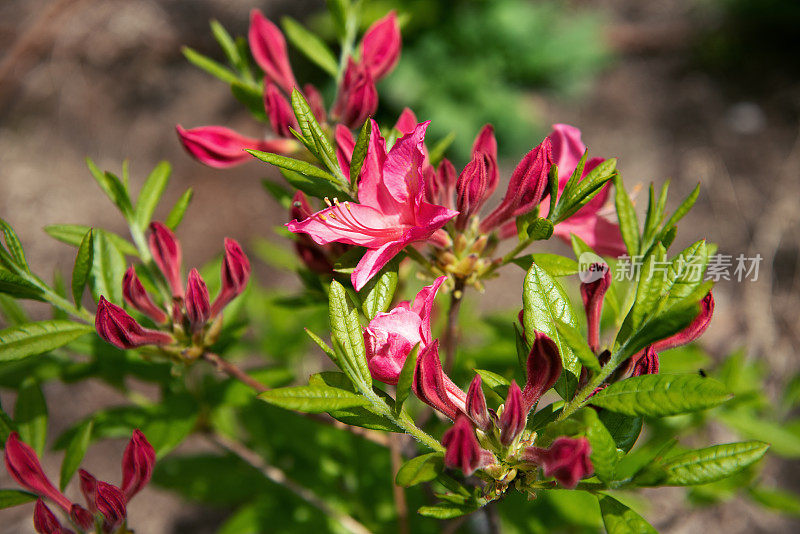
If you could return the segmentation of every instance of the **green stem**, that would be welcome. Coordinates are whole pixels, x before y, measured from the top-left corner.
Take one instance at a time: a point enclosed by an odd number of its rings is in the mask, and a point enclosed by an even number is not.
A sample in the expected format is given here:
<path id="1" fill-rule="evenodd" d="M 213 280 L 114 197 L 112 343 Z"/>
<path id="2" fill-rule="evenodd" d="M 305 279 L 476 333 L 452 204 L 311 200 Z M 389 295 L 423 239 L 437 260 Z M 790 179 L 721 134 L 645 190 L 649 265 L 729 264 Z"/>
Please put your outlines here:
<path id="1" fill-rule="evenodd" d="M 397 417 L 383 399 L 378 396 L 368 385 L 364 384 L 360 389 L 364 395 L 369 399 L 373 406 L 379 413 L 387 418 L 417 440 L 437 452 L 443 452 L 444 448 L 437 440 L 416 426 L 408 414 L 404 410 Z"/>
<path id="2" fill-rule="evenodd" d="M 621 362 L 621 356 L 623 353 L 624 346 L 615 352 L 611 357 L 604 367 L 602 367 L 599 373 L 566 404 L 564 406 L 561 413 L 555 421 L 560 421 L 565 419 L 584 406 L 593 392 L 614 372 Z"/>

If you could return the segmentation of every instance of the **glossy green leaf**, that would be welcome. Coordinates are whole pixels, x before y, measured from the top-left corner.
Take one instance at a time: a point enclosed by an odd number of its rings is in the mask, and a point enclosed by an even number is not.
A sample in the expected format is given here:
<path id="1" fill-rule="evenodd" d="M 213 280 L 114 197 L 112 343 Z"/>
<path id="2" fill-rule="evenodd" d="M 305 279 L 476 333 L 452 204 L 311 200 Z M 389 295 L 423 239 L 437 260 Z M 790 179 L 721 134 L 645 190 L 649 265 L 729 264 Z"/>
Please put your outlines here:
<path id="1" fill-rule="evenodd" d="M 296 172 L 311 178 L 321 178 L 335 183 L 335 178 L 326 171 L 307 162 L 272 153 L 255 150 L 246 150 L 260 160 L 274 165 L 281 168 Z"/>
<path id="2" fill-rule="evenodd" d="M 582 365 L 594 371 L 600 371 L 600 364 L 598 358 L 592 351 L 585 338 L 577 328 L 558 319 L 556 323 L 557 329 L 564 341 L 571 349 Z"/>
<path id="3" fill-rule="evenodd" d="M 182 220 L 193 196 L 193 192 L 192 188 L 188 188 L 176 202 L 165 220 L 165 225 L 174 230 L 176 229 Z"/>
<path id="4" fill-rule="evenodd" d="M 591 448 L 590 459 L 594 468 L 596 476 L 603 482 L 608 483 L 615 479 L 615 470 L 618 459 L 616 445 L 614 440 L 609 432 L 600 420 L 596 412 L 590 408 L 584 408 L 581 415 L 586 426 L 585 433 L 586 437 L 590 443 Z"/>
<path id="5" fill-rule="evenodd" d="M 598 498 L 605 528 L 608 534 L 657 534 L 657 531 L 645 520 L 638 514 L 617 500 L 607 495 L 598 495 Z"/>
<path id="6" fill-rule="evenodd" d="M 508 393 L 508 390 L 510 386 L 510 381 L 501 375 L 491 371 L 480 369 L 475 369 L 475 373 L 481 376 L 483 386 L 484 386 L 495 392 L 501 399 L 505 399 Z"/>
<path id="7" fill-rule="evenodd" d="M 38 497 L 34 494 L 26 491 L 13 489 L 0 489 L 0 510 L 27 503 L 35 501 Z"/>
<path id="8" fill-rule="evenodd" d="M 247 72 L 247 62 L 240 52 L 235 41 L 223 26 L 216 20 L 211 20 L 210 25 L 212 33 L 215 39 L 220 46 L 229 62 L 234 68 L 243 73 Z"/>
<path id="9" fill-rule="evenodd" d="M 224 82 L 230 84 L 238 80 L 237 74 L 218 62 L 196 51 L 189 47 L 183 46 L 181 50 L 189 62 Z"/>
<path id="10" fill-rule="evenodd" d="M 108 300 L 119 305 L 123 301 L 122 290 L 122 281 L 126 267 L 125 257 L 103 230 L 97 230 L 93 240 L 94 244 L 93 263 L 91 271 L 90 280 L 95 300 L 99 300 L 99 296 L 104 296 Z"/>
<path id="11" fill-rule="evenodd" d="M 731 395 L 719 381 L 692 374 L 690 375 L 649 375 L 635 376 L 612 384 L 595 394 L 591 399 L 591 404 L 616 412 L 628 415 L 639 415 L 659 417 L 694 412 L 718 405 L 730 399 Z"/>
<path id="12" fill-rule="evenodd" d="M 387 311 L 393 299 L 398 281 L 398 270 L 399 262 L 393 260 L 379 272 L 369 280 L 359 293 L 362 298 L 362 310 L 366 318 L 370 320 L 375 317 L 378 313 Z"/>
<path id="13" fill-rule="evenodd" d="M 572 275 L 579 273 L 578 263 L 570 258 L 556 254 L 548 253 L 535 253 L 515 258 L 513 262 L 517 265 L 527 271 L 534 262 L 552 276 L 557 277 Z"/>
<path id="14" fill-rule="evenodd" d="M 369 401 L 364 397 L 343 389 L 320 385 L 299 386 L 274 389 L 258 394 L 259 398 L 269 403 L 285 409 L 311 413 L 319 413 L 369 405 Z"/>
<path id="15" fill-rule="evenodd" d="M 335 184 L 328 179 L 307 176 L 297 172 L 286 169 L 278 168 L 282 175 L 291 186 L 315 198 L 334 197 L 338 196 L 342 201 L 342 196 L 346 194 Z"/>
<path id="16" fill-rule="evenodd" d="M 667 229 L 676 225 L 691 209 L 695 203 L 699 195 L 700 189 L 700 185 L 699 183 L 670 217 L 664 225 L 664 228 Z"/>
<path id="17" fill-rule="evenodd" d="M 91 228 L 84 237 L 78 249 L 72 273 L 71 287 L 73 299 L 76 307 L 80 309 L 83 292 L 86 285 L 88 283 L 93 263 L 94 248 L 93 235 L 93 231 Z"/>
<path id="18" fill-rule="evenodd" d="M 607 429 L 614 440 L 617 448 L 627 452 L 631 449 L 636 442 L 641 432 L 643 425 L 643 418 L 639 416 L 630 416 L 602 409 L 599 413 L 599 417 L 601 421 Z"/>
<path id="19" fill-rule="evenodd" d="M 356 141 L 351 159 L 349 175 L 352 183 L 357 183 L 362 167 L 367 155 L 372 129 L 370 120 L 366 120 L 360 130 L 358 137 Z"/>
<path id="20" fill-rule="evenodd" d="M 45 232 L 55 239 L 64 243 L 78 247 L 91 227 L 83 225 L 51 225 L 44 228 Z M 137 256 L 138 252 L 134 245 L 129 241 L 122 237 L 107 230 L 103 230 L 103 232 L 125 256 Z"/>
<path id="21" fill-rule="evenodd" d="M 301 131 L 301 136 L 306 146 L 325 166 L 335 177 L 334 181 L 345 187 L 349 187 L 349 182 L 340 169 L 333 145 L 319 124 L 305 98 L 299 90 L 293 89 L 291 96 L 291 103 Z"/>
<path id="22" fill-rule="evenodd" d="M 81 425 L 72 439 L 67 446 L 66 451 L 61 466 L 59 487 L 63 492 L 79 467 L 85 455 L 89 445 L 93 428 L 93 420 L 88 420 Z"/>
<path id="23" fill-rule="evenodd" d="M 398 382 L 396 387 L 395 408 L 395 412 L 399 414 L 405 401 L 409 396 L 413 382 L 413 377 L 419 350 L 419 345 L 416 345 L 406 358 L 398 378 Z"/>
<path id="24" fill-rule="evenodd" d="M 281 22 L 286 36 L 291 43 L 309 59 L 333 77 L 337 76 L 338 70 L 338 61 L 325 43 L 314 34 L 310 32 L 295 20 L 290 17 L 283 17 Z"/>
<path id="25" fill-rule="evenodd" d="M 34 449 L 39 457 L 43 455 L 47 434 L 47 425 L 48 415 L 46 402 L 39 384 L 31 379 L 27 379 L 19 389 L 14 411 L 14 418 L 20 438 Z"/>
<path id="26" fill-rule="evenodd" d="M 50 351 L 66 344 L 95 329 L 91 326 L 65 320 L 46 320 L 13 327 L 0 331 L 0 362 L 17 360 Z"/>
<path id="27" fill-rule="evenodd" d="M 134 213 L 135 221 L 139 228 L 146 229 L 151 220 L 154 212 L 169 181 L 171 172 L 171 165 L 165 161 L 160 161 L 150 174 L 142 187 L 137 200 Z"/>
<path id="28" fill-rule="evenodd" d="M 615 194 L 615 205 L 619 221 L 620 231 L 628 252 L 629 256 L 633 257 L 639 254 L 640 244 L 640 233 L 637 215 L 630 197 L 624 187 L 622 179 L 620 175 L 616 175 L 614 180 Z"/>
<path id="29" fill-rule="evenodd" d="M 705 484 L 726 478 L 756 462 L 762 458 L 769 448 L 769 444 L 759 441 L 742 442 L 719 445 L 691 451 L 668 459 L 663 465 L 665 477 L 659 481 L 659 485 L 674 485 L 679 486 Z"/>
<path id="30" fill-rule="evenodd" d="M 18 267 L 27 272 L 30 272 L 21 242 L 12 227 L 4 220 L 0 217 L 0 231 L 3 235 L 4 241 L 13 261 Z"/>
<path id="31" fill-rule="evenodd" d="M 331 282 L 329 297 L 329 315 L 332 337 L 341 344 L 347 359 L 345 370 L 353 378 L 364 384 L 371 384 L 371 377 L 367 363 L 362 328 L 357 311 L 348 301 L 346 291 L 340 283 L 335 280 Z"/>
<path id="32" fill-rule="evenodd" d="M 40 288 L 17 275 L 0 267 L 0 293 L 12 296 L 16 298 L 36 300 L 44 300 L 43 296 L 43 292 Z"/>
<path id="33" fill-rule="evenodd" d="M 401 466 L 397 473 L 395 481 L 400 487 L 410 487 L 436 479 L 443 469 L 443 454 L 440 452 L 434 452 L 415 457 L 409 460 Z"/>
<path id="34" fill-rule="evenodd" d="M 100 187 L 111 201 L 117 206 L 123 215 L 127 218 L 133 213 L 133 209 L 127 189 L 120 179 L 112 173 L 108 171 L 104 172 L 99 169 L 91 159 L 87 158 L 86 161 L 92 175 Z"/>

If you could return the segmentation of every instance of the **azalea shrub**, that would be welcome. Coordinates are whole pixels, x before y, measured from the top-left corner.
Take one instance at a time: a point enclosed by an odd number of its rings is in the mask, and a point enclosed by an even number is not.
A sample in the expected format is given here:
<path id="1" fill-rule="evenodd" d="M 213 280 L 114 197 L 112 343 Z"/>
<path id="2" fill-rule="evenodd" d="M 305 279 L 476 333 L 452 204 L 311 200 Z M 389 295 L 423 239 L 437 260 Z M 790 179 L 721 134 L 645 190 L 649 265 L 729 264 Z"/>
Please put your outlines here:
<path id="1" fill-rule="evenodd" d="M 49 225 L 47 234 L 78 249 L 71 275 L 47 283 L 25 259 L 24 236 L 0 220 L 0 308 L 7 327 L 0 332 L 0 386 L 17 391 L 14 410 L 0 411 L 0 432 L 7 471 L 17 487 L 0 490 L 0 507 L 30 504 L 36 532 L 130 532 L 137 526 L 127 518 L 127 502 L 151 482 L 201 504 L 232 510 L 220 532 L 310 531 L 417 532 L 455 531 L 466 519 L 485 531 L 546 531 L 604 527 L 610 533 L 655 531 L 640 514 L 636 488 L 684 485 L 709 502 L 723 498 L 712 488 L 745 489 L 754 500 L 791 510 L 793 498 L 758 482 L 758 464 L 770 446 L 761 439 L 777 435 L 781 455 L 797 455 L 797 438 L 781 432 L 786 416 L 767 412 L 735 375 L 743 363 L 733 357 L 718 370 L 699 371 L 703 358 L 669 360 L 703 335 L 714 315 L 713 283 L 703 275 L 716 248 L 693 228 L 682 230 L 697 241 L 682 250 L 672 250 L 680 221 L 698 198 L 699 186 L 668 211 L 667 187 L 650 191 L 642 221 L 613 159 L 589 153 L 577 127 L 557 123 L 545 138 L 533 140 L 509 173 L 500 162 L 493 126 L 457 134 L 475 139 L 467 162 L 448 160 L 448 139 L 431 139 L 428 122 L 407 108 L 389 125 L 373 120 L 380 101 L 375 83 L 389 74 L 401 58 L 399 15 L 391 11 L 360 33 L 361 2 L 329 1 L 340 45 L 339 55 L 294 19 L 283 20 L 283 29 L 254 9 L 247 37 L 234 39 L 217 22 L 211 25 L 227 62 L 223 63 L 185 48 L 186 58 L 228 84 L 234 96 L 271 131 L 263 138 L 248 138 L 224 126 L 178 125 L 177 136 L 189 155 L 202 164 L 223 169 L 248 162 L 277 168 L 285 180 L 263 184 L 288 218 L 280 234 L 293 240 L 289 251 L 266 239 L 245 247 L 232 237 L 223 241 L 218 259 L 186 271 L 179 237 L 193 231 L 181 222 L 193 196 L 189 189 L 168 211 L 158 206 L 171 174 L 168 163 L 159 163 L 133 195 L 137 181 L 123 165 L 121 177 L 89 163 L 90 174 L 126 221 L 131 236 L 79 225 Z M 114 387 L 129 402 L 96 410 L 48 442 L 45 383 L 100 380 Z M 127 438 L 120 483 L 100 481 L 79 466 L 95 440 Z M 481 303 L 497 298 L 492 280 L 521 267 L 526 277 L 507 313 L 481 317 Z M 293 268 L 300 289 L 289 291 L 257 283 L 251 271 L 255 260 Z M 289 61 L 289 43 L 332 78 L 324 88 L 298 82 Z M 713 418 L 744 437 L 739 442 L 714 443 L 703 430 Z M 57 487 L 39 459 L 64 451 Z M 553 239 L 570 245 L 575 257 L 552 253 Z M 53 311 L 49 318 L 19 301 L 40 301 Z M 173 452 L 185 442 L 205 444 L 201 453 Z M 622 277 L 631 258 L 640 258 L 640 267 Z"/>

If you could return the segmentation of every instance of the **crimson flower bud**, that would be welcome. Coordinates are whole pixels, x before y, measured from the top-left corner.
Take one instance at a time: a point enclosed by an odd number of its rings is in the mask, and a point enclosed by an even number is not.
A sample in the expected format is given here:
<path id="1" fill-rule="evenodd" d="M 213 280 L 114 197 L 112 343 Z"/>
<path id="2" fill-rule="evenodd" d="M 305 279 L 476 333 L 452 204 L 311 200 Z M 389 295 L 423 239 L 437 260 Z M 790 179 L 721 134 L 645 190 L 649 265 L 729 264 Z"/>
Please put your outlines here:
<path id="1" fill-rule="evenodd" d="M 611 280 L 611 275 L 607 264 L 595 263 L 590 266 L 590 274 L 598 274 L 602 272 L 602 276 L 596 280 L 586 283 L 581 283 L 580 290 L 588 323 L 588 343 L 593 352 L 597 353 L 599 350 L 599 338 L 601 314 L 604 296 L 610 286 Z"/>
<path id="2" fill-rule="evenodd" d="M 715 304 L 712 293 L 710 291 L 700 303 L 700 312 L 686 328 L 675 334 L 669 337 L 656 342 L 652 346 L 654 350 L 658 352 L 690 343 L 700 337 L 708 327 L 713 315 Z"/>
<path id="3" fill-rule="evenodd" d="M 321 123 L 327 122 L 327 115 L 325 105 L 321 94 L 313 84 L 305 84 L 303 87 L 303 93 L 316 119 Z"/>
<path id="4" fill-rule="evenodd" d="M 248 35 L 249 46 L 254 59 L 269 79 L 288 93 L 297 85 L 289 62 L 285 38 L 279 28 L 265 17 L 259 10 L 253 9 L 250 14 L 250 25 Z"/>
<path id="5" fill-rule="evenodd" d="M 36 532 L 40 534 L 64 534 L 67 532 L 58 520 L 54 514 L 47 506 L 40 497 L 35 504 L 33 520 Z"/>
<path id="6" fill-rule="evenodd" d="M 584 437 L 578 438 L 560 437 L 554 441 L 548 449 L 529 447 L 522 454 L 523 460 L 543 466 L 545 476 L 552 476 L 563 486 L 570 489 L 574 488 L 580 479 L 593 473 L 594 469 L 589 457 L 591 452 L 589 441 Z"/>
<path id="7" fill-rule="evenodd" d="M 121 490 L 114 485 L 101 481 L 97 481 L 96 503 L 97 509 L 104 517 L 107 525 L 112 532 L 125 520 L 127 513 L 125 496 Z"/>
<path id="8" fill-rule="evenodd" d="M 366 32 L 361 43 L 361 54 L 362 60 L 372 77 L 377 81 L 387 75 L 396 65 L 400 54 L 401 46 L 401 36 L 395 10 L 374 23 Z"/>
<path id="9" fill-rule="evenodd" d="M 48 498 L 66 511 L 70 510 L 71 502 L 60 492 L 54 487 L 45 474 L 34 450 L 28 445 L 21 441 L 17 432 L 11 432 L 5 444 L 5 465 L 12 478 L 23 487 L 41 497 Z"/>
<path id="10" fill-rule="evenodd" d="M 514 380 L 512 380 L 504 406 L 503 412 L 500 417 L 499 422 L 500 432 L 500 442 L 505 446 L 509 445 L 522 433 L 525 428 L 528 412 L 526 409 L 521 390 Z"/>
<path id="11" fill-rule="evenodd" d="M 431 167 L 425 167 L 425 192 L 426 198 L 429 202 L 446 207 L 449 209 L 455 209 L 455 205 L 453 200 L 456 187 L 457 178 L 455 169 L 453 165 L 447 158 L 443 158 L 435 173 Z"/>
<path id="12" fill-rule="evenodd" d="M 472 154 L 482 153 L 488 155 L 487 164 L 487 172 L 488 176 L 485 197 L 490 197 L 495 190 L 499 182 L 499 170 L 497 160 L 497 143 L 494 132 L 494 127 L 490 124 L 486 124 L 477 135 L 472 148 Z"/>
<path id="13" fill-rule="evenodd" d="M 374 81 L 368 70 L 364 67 L 363 63 L 356 63 L 350 58 L 342 80 L 339 95 L 332 112 L 333 116 L 346 126 L 352 129 L 358 128 L 376 111 L 378 103 L 378 96 Z"/>
<path id="14" fill-rule="evenodd" d="M 322 246 L 318 245 L 306 234 L 296 234 L 294 242 L 295 251 L 305 266 L 313 272 L 320 274 L 332 274 L 334 266 L 326 251 Z M 290 219 L 301 221 L 314 214 L 305 195 L 302 191 L 297 191 L 293 197 L 290 212 Z M 340 128 L 350 133 L 345 127 L 337 125 L 337 136 Z M 349 168 L 349 160 L 347 164 Z"/>
<path id="15" fill-rule="evenodd" d="M 144 345 L 166 345 L 173 342 L 172 336 L 166 333 L 144 328 L 120 307 L 109 302 L 101 295 L 96 312 L 95 325 L 98 335 L 106 341 L 121 349 L 129 349 Z"/>
<path id="16" fill-rule="evenodd" d="M 149 317 L 157 323 L 163 323 L 167 322 L 169 318 L 167 314 L 154 303 L 146 291 L 137 275 L 134 267 L 130 266 L 126 272 L 123 279 L 123 295 L 126 302 L 131 306 Z"/>
<path id="17" fill-rule="evenodd" d="M 271 83 L 267 83 L 266 89 L 264 95 L 264 106 L 272 128 L 278 136 L 282 137 L 293 138 L 289 127 L 299 130 L 296 118 L 288 101 L 275 85 Z"/>
<path id="18" fill-rule="evenodd" d="M 632 357 L 629 361 L 627 370 L 630 376 L 639 376 L 647 374 L 658 374 L 659 370 L 659 357 L 653 346 L 648 346 L 645 350 L 640 352 Z"/>
<path id="19" fill-rule="evenodd" d="M 211 307 L 211 317 L 218 315 L 225 306 L 245 289 L 251 272 L 251 264 L 238 243 L 234 239 L 226 238 L 224 242 L 225 252 L 221 268 L 221 288 L 219 293 Z"/>
<path id="20" fill-rule="evenodd" d="M 243 136 L 228 128 L 220 126 L 210 126 L 185 129 L 177 124 L 176 129 L 181 143 L 185 149 L 193 158 L 206 165 L 215 168 L 228 168 L 251 160 L 252 156 L 244 150 L 249 149 L 280 153 L 290 153 L 297 147 L 297 143 L 290 139 L 282 139 L 262 140 Z"/>
<path id="21" fill-rule="evenodd" d="M 128 501 L 148 483 L 152 475 L 153 469 L 155 464 L 156 456 L 154 449 L 140 430 L 136 429 L 133 433 L 132 437 L 125 449 L 122 462 L 122 490 L 127 501 Z"/>
<path id="22" fill-rule="evenodd" d="M 473 214 L 477 213 L 485 201 L 488 181 L 488 163 L 489 157 L 481 152 L 477 152 L 459 176 L 456 184 L 457 194 L 456 207 L 459 212 L 455 225 L 458 230 L 464 230 Z"/>
<path id="23" fill-rule="evenodd" d="M 498 207 L 490 213 L 480 226 L 481 232 L 487 233 L 509 219 L 526 213 L 533 209 L 542 199 L 548 183 L 548 175 L 553 162 L 552 155 L 552 146 L 549 138 L 545 138 L 542 143 L 530 151 L 520 162 L 512 174 L 506 194 Z"/>
<path id="24" fill-rule="evenodd" d="M 186 311 L 192 330 L 196 331 L 202 328 L 210 316 L 210 303 L 208 290 L 205 283 L 196 269 L 192 269 L 189 274 L 185 303 Z"/>
<path id="25" fill-rule="evenodd" d="M 355 145 L 355 140 L 349 128 L 341 124 L 337 124 L 335 130 L 336 152 L 337 160 L 341 169 L 347 178 L 350 179 L 350 166 Z"/>
<path id="26" fill-rule="evenodd" d="M 452 420 L 465 409 L 466 395 L 444 374 L 438 352 L 438 339 L 430 344 L 419 354 L 412 382 L 412 390 L 419 399 L 439 411 Z"/>
<path id="27" fill-rule="evenodd" d="M 89 511 L 93 514 L 97 512 L 97 481 L 95 477 L 83 469 L 79 469 L 78 473 L 80 480 L 80 488 L 88 507 Z"/>
<path id="28" fill-rule="evenodd" d="M 467 394 L 465 406 L 466 412 L 475 425 L 484 432 L 488 432 L 492 425 L 487 407 L 486 400 L 481 386 L 482 382 L 481 376 L 476 374 L 469 387 Z"/>
<path id="29" fill-rule="evenodd" d="M 70 519 L 83 530 L 90 530 L 94 524 L 94 516 L 86 509 L 77 504 L 73 504 L 70 513 Z"/>
<path id="30" fill-rule="evenodd" d="M 554 341 L 543 333 L 537 332 L 530 352 L 526 362 L 527 378 L 522 394 L 524 399 L 526 410 L 530 410 L 538 401 L 540 397 L 556 383 L 563 369 L 561 357 L 557 346 Z"/>
<path id="31" fill-rule="evenodd" d="M 159 222 L 152 222 L 150 226 L 149 247 L 154 260 L 166 279 L 171 289 L 173 296 L 183 297 L 184 292 L 181 274 L 182 254 L 181 247 L 174 234 L 168 227 Z"/>
<path id="32" fill-rule="evenodd" d="M 481 449 L 474 432 L 469 418 L 463 414 L 459 414 L 453 426 L 445 432 L 442 438 L 442 444 L 446 449 L 444 457 L 444 462 L 448 467 L 461 469 L 468 477 L 476 470 L 492 462 L 493 458 L 490 452 Z"/>

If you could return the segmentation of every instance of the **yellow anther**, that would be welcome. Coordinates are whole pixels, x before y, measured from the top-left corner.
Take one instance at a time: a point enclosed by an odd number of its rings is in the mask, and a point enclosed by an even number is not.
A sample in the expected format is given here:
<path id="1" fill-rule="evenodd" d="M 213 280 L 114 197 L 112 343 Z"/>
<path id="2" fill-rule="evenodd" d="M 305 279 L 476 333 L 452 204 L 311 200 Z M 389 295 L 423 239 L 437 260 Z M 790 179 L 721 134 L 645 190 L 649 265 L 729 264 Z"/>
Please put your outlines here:
<path id="1" fill-rule="evenodd" d="M 328 218 L 324 215 L 321 215 L 319 216 L 322 221 L 326 221 L 327 219 Z"/>
<path id="2" fill-rule="evenodd" d="M 328 207 L 332 207 L 332 205 L 328 197 L 324 197 L 324 201 Z"/>

